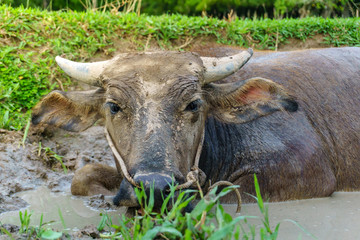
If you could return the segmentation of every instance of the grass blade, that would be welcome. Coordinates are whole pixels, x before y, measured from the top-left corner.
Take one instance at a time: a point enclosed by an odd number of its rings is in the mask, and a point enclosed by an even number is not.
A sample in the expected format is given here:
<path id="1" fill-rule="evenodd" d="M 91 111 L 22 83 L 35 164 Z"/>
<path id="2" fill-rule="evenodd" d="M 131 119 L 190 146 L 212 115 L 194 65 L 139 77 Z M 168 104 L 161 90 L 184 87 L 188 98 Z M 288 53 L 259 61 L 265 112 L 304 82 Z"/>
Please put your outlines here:
<path id="1" fill-rule="evenodd" d="M 30 125 L 30 117 L 27 122 L 27 125 L 26 125 L 22 141 L 22 146 L 25 147 L 25 142 L 27 138 L 28 133 Z"/>
<path id="2" fill-rule="evenodd" d="M 285 219 L 282 221 L 287 222 L 289 222 L 294 224 L 295 225 L 307 235 L 311 237 L 311 238 L 317 240 L 315 239 L 319 239 L 317 237 L 309 232 L 297 222 L 293 220 L 289 219 Z"/>
<path id="3" fill-rule="evenodd" d="M 62 225 L 64 229 L 66 229 L 66 225 L 61 211 L 59 207 L 58 209 L 58 212 Z"/>

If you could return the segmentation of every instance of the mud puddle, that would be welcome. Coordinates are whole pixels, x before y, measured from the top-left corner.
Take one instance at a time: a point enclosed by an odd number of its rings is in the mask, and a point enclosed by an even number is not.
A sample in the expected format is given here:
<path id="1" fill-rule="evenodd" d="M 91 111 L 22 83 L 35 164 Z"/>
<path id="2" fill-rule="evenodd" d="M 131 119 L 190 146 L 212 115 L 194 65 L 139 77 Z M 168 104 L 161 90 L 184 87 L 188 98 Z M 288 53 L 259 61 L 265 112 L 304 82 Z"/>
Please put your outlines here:
<path id="1" fill-rule="evenodd" d="M 73 196 L 69 193 L 55 193 L 46 187 L 42 186 L 35 190 L 27 191 L 16 194 L 16 196 L 21 198 L 29 204 L 28 207 L 15 211 L 11 211 L 0 214 L 0 222 L 4 224 L 6 223 L 10 224 L 21 225 L 19 218 L 19 211 L 23 212 L 26 210 L 32 214 L 30 225 L 39 225 L 41 214 L 43 214 L 43 222 L 52 222 L 48 226 L 59 231 L 63 231 L 64 227 L 61 220 L 60 213 L 62 216 L 66 227 L 65 230 L 72 231 L 74 232 L 87 226 L 92 225 L 97 226 L 100 222 L 101 217 L 99 213 L 106 213 L 113 219 L 113 223 L 116 224 L 120 215 L 125 213 L 126 208 L 116 208 L 108 203 L 109 199 L 104 200 L 101 196 L 89 197 L 79 197 Z M 96 207 L 91 207 L 95 203 Z M 103 203 L 100 207 L 98 203 Z"/>
<path id="2" fill-rule="evenodd" d="M 359 202 L 360 192 L 337 192 L 330 197 L 317 199 L 301 200 L 269 204 L 269 210 L 270 222 L 273 230 L 278 223 L 282 223 L 280 225 L 278 240 L 299 239 L 313 239 L 305 233 L 296 225 L 285 219 L 290 219 L 297 222 L 310 233 L 319 239 L 358 239 L 360 236 L 360 200 Z M 50 225 L 53 229 L 64 230 L 59 215 L 60 210 L 68 231 L 76 231 L 87 226 L 92 225 L 97 226 L 101 218 L 100 213 L 105 212 L 113 219 L 113 223 L 116 224 L 120 215 L 125 213 L 126 208 L 118 208 L 108 207 L 98 209 L 90 206 L 92 201 L 96 201 L 97 198 L 86 198 L 71 196 L 71 193 L 54 193 L 45 187 L 40 187 L 34 190 L 18 193 L 17 196 L 26 201 L 29 205 L 26 209 L 32 213 L 31 222 L 32 225 L 37 225 L 40 220 L 41 213 L 43 213 L 45 222 L 56 221 Z M 13 211 L 0 214 L 0 222 L 20 225 L 18 211 Z M 259 210 L 256 204 L 243 204 L 242 208 L 241 215 L 252 216 L 260 216 Z M 258 229 L 262 226 L 261 219 L 249 219 L 249 224 L 255 224 Z M 230 213 L 235 213 L 236 205 L 225 205 L 225 210 Z M 105 202 L 111 201 L 108 197 Z"/>
<path id="3" fill-rule="evenodd" d="M 295 221 L 303 227 L 308 232 L 312 234 L 318 239 L 334 240 L 345 239 L 360 239 L 360 192 L 335 192 L 331 197 L 283 202 L 273 203 L 269 203 L 269 219 L 273 230 L 279 222 L 280 224 L 278 240 L 304 239 L 314 239 L 307 235 L 297 226 L 293 223 L 285 219 L 289 219 Z M 258 208 L 257 204 L 244 204 L 242 207 L 241 215 L 252 216 L 260 216 L 260 212 Z M 226 205 L 225 210 L 230 213 L 235 212 L 236 206 Z M 249 222 L 257 225 L 258 229 L 263 226 L 258 219 L 251 219 Z"/>

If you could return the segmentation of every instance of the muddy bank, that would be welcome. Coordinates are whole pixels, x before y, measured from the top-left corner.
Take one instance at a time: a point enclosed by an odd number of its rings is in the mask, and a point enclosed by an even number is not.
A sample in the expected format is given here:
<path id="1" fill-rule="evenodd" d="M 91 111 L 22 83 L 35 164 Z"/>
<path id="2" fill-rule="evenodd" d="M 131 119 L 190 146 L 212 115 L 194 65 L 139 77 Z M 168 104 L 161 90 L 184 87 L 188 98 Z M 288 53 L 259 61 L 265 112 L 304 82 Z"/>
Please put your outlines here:
<path id="1" fill-rule="evenodd" d="M 70 184 L 75 171 L 80 168 L 89 163 L 102 163 L 115 167 L 112 155 L 103 133 L 103 127 L 99 126 L 94 126 L 83 132 L 79 133 L 72 133 L 57 129 L 51 129 L 50 133 L 46 131 L 40 134 L 31 133 L 28 137 L 24 144 L 22 144 L 23 133 L 1 130 L 0 135 L 0 214 L 7 211 L 17 210 L 26 206 L 26 202 L 13 195 L 17 194 L 16 193 L 35 189 L 40 186 L 45 186 L 53 192 L 70 192 Z M 61 159 L 63 164 L 58 160 Z"/>

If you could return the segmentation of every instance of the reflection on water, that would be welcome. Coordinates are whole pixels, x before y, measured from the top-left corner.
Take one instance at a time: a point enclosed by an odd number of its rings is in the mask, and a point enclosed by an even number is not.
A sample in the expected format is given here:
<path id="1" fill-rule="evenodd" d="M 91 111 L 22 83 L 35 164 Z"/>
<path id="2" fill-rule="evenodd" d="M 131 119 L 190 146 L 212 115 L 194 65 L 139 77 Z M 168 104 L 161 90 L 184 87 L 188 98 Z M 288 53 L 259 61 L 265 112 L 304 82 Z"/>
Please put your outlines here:
<path id="1" fill-rule="evenodd" d="M 269 204 L 270 221 L 273 230 L 277 223 L 281 222 L 278 240 L 298 239 L 300 234 L 302 239 L 312 239 L 291 222 L 283 221 L 285 219 L 290 219 L 296 221 L 309 232 L 313 234 L 319 239 L 360 239 L 360 192 L 343 193 L 345 192 L 338 192 L 327 198 L 303 200 L 275 203 Z M 71 229 L 81 228 L 90 224 L 97 226 L 101 218 L 99 215 L 100 211 L 92 209 L 84 204 L 84 199 L 72 196 L 68 193 L 51 193 L 47 188 L 41 187 L 34 191 L 20 193 L 19 196 L 29 203 L 30 205 L 27 209 L 32 212 L 31 225 L 35 225 L 39 224 L 41 212 L 44 214 L 44 222 L 55 220 L 57 223 L 50 225 L 60 230 L 63 230 L 58 211 L 60 210 L 64 218 L 66 226 Z M 19 218 L 18 211 L 13 212 L 8 212 L 0 215 L 0 221 L 3 223 L 11 223 L 19 225 Z M 241 215 L 256 216 L 260 216 L 259 210 L 256 204 L 243 204 Z M 125 208 L 120 208 L 116 211 L 107 212 L 113 219 L 115 225 L 119 214 L 125 213 Z M 236 205 L 225 205 L 226 212 L 234 213 L 236 209 Z M 261 219 L 252 219 L 248 222 L 256 224 L 260 229 L 261 225 Z"/>

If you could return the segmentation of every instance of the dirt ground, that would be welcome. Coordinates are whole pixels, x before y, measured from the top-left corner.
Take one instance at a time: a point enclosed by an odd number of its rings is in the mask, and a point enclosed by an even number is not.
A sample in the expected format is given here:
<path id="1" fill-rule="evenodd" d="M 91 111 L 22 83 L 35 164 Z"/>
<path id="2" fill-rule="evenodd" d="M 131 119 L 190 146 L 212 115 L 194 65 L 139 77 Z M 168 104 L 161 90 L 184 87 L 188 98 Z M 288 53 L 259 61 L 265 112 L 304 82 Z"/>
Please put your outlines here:
<path id="1" fill-rule="evenodd" d="M 92 163 L 101 163 L 115 167 L 111 151 L 106 141 L 102 126 L 94 126 L 83 132 L 79 133 L 72 133 L 57 129 L 50 128 L 41 133 L 30 133 L 24 145 L 22 144 L 23 134 L 18 132 L 0 130 L 0 213 L 15 210 L 23 207 L 27 204 L 12 195 L 22 191 L 32 190 L 41 185 L 46 186 L 54 192 L 58 192 L 69 191 L 72 178 L 76 170 L 82 168 L 85 164 Z M 65 173 L 61 163 L 54 157 L 55 153 L 62 158 L 62 160 L 68 171 Z M 51 152 L 46 150 L 51 148 Z"/>
<path id="2" fill-rule="evenodd" d="M 83 132 L 79 133 L 68 132 L 58 129 L 49 128 L 45 131 L 41 130 L 35 134 L 34 128 L 30 133 L 24 145 L 22 144 L 23 134 L 19 132 L 0 130 L 0 214 L 9 211 L 18 210 L 27 206 L 26 202 L 20 198 L 14 195 L 19 192 L 35 189 L 40 186 L 45 186 L 53 192 L 70 192 L 71 181 L 75 171 L 81 168 L 86 164 L 91 163 L 101 163 L 115 167 L 111 151 L 107 144 L 102 126 L 94 126 Z M 100 207 L 107 206 L 102 199 L 90 199 L 88 204 L 94 207 Z M 60 162 L 54 158 L 54 153 L 62 157 L 63 164 L 69 169 L 65 172 Z M 9 231 L 18 232 L 16 226 L 4 225 Z M 51 148 L 51 152 L 46 150 Z"/>

